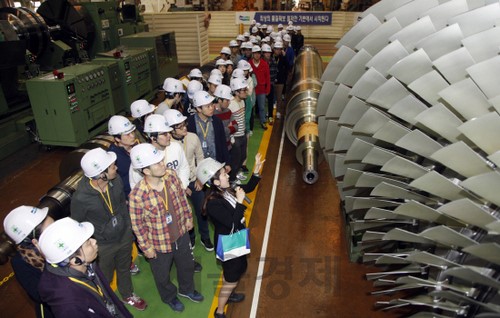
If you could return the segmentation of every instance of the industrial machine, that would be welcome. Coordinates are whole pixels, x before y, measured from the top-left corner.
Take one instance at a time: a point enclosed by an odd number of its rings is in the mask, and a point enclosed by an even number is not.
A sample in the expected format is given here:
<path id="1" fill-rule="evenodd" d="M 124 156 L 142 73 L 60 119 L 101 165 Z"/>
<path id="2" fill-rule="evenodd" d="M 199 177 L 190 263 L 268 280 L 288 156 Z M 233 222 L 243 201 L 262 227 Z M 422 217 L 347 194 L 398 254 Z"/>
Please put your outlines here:
<path id="1" fill-rule="evenodd" d="M 105 128 L 109 117 L 114 111 L 109 74 L 103 66 L 86 63 L 63 68 L 63 72 L 55 74 L 51 73 L 28 81 L 27 86 L 41 142 L 49 145 L 78 146 Z"/>
<path id="2" fill-rule="evenodd" d="M 114 1 L 86 2 L 78 3 L 66 0 L 48 0 L 42 3 L 36 13 L 27 8 L 14 8 L 8 0 L 0 0 L 0 49 L 8 54 L 0 63 L 0 116 L 8 117 L 11 113 L 20 109 L 29 110 L 29 96 L 36 126 L 33 130 L 37 140 L 46 145 L 65 145 L 76 146 L 98 133 L 101 127 L 99 123 L 114 114 L 127 112 L 130 104 L 137 99 L 150 99 L 166 77 L 177 75 L 178 71 L 174 33 L 147 33 L 147 28 L 139 14 L 139 8 L 134 4 L 124 4 Z M 95 117 L 92 113 L 99 102 L 84 86 L 79 86 L 78 79 L 87 77 L 91 65 L 99 70 L 107 80 L 98 88 L 106 91 L 112 108 L 102 106 L 100 115 Z M 33 99 L 50 91 L 55 96 L 48 96 L 46 100 L 52 99 L 57 102 L 51 104 L 52 115 L 47 114 L 47 107 L 44 102 Z M 75 91 L 71 93 L 61 88 L 66 88 L 70 81 L 76 79 Z M 78 110 L 67 103 L 68 98 L 77 98 L 79 105 Z M 85 121 L 73 122 L 79 115 L 79 111 L 87 112 Z M 58 120 L 64 111 L 73 124 Z M 55 69 L 57 74 L 65 74 L 63 78 L 55 77 L 52 73 Z M 89 64 L 80 68 L 73 65 L 82 63 Z M 58 114 L 54 118 L 54 110 Z"/>

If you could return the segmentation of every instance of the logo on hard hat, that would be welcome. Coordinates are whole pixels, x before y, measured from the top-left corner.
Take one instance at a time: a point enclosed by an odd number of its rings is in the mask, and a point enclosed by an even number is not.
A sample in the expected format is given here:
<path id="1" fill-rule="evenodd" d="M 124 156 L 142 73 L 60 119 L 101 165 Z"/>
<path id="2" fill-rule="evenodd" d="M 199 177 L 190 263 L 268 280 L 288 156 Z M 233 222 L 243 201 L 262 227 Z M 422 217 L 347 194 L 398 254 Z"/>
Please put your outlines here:
<path id="1" fill-rule="evenodd" d="M 94 161 L 93 163 L 92 161 L 92 167 L 94 167 L 96 169 L 100 169 L 100 167 L 99 163 Z"/>
<path id="2" fill-rule="evenodd" d="M 32 213 L 30 214 L 35 214 L 39 211 L 38 210 L 36 207 L 33 207 L 30 212 Z"/>
<path id="3" fill-rule="evenodd" d="M 141 158 L 138 154 L 135 158 L 135 161 L 140 164 L 141 164 Z"/>
<path id="4" fill-rule="evenodd" d="M 14 226 L 16 225 L 12 226 L 12 231 L 15 233 L 21 233 L 20 229 L 16 226 Z"/>

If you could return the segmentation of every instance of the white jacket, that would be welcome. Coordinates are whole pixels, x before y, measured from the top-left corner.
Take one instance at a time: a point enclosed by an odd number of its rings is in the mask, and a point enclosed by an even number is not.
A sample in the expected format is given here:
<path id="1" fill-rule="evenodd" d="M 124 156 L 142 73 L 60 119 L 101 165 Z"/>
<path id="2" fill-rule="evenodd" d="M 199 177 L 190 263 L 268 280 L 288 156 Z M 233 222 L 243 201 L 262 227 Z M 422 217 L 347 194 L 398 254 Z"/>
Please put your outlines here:
<path id="1" fill-rule="evenodd" d="M 174 170 L 181 181 L 185 190 L 189 184 L 190 172 L 190 168 L 183 149 L 181 145 L 173 141 L 173 138 L 170 144 L 165 150 L 165 154 L 164 161 L 167 168 Z M 132 168 L 131 164 L 129 174 L 129 181 L 132 190 L 138 182 L 143 179 L 143 175 L 138 171 Z"/>

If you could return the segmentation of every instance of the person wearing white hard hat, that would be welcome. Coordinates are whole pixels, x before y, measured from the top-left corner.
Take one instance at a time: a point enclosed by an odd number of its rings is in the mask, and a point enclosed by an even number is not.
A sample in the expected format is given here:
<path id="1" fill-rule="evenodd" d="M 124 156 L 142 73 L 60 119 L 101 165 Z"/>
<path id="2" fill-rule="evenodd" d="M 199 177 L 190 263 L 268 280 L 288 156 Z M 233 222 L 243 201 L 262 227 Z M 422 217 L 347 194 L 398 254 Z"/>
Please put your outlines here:
<path id="1" fill-rule="evenodd" d="M 123 188 L 126 197 L 130 192 L 129 176 L 130 158 L 129 153 L 131 149 L 138 141 L 135 135 L 135 130 L 136 128 L 126 117 L 119 115 L 113 115 L 108 122 L 108 133 L 114 137 L 114 143 L 110 146 L 108 150 L 115 153 L 117 157 L 117 161 L 116 164 L 118 168 L 118 172 L 123 182 Z"/>
<path id="2" fill-rule="evenodd" d="M 208 80 L 208 91 L 213 97 L 216 87 L 222 84 L 222 82 L 223 78 L 218 76 L 219 75 L 214 74 L 213 76 L 212 74 Z"/>
<path id="3" fill-rule="evenodd" d="M 238 63 L 238 69 L 243 70 L 245 78 L 248 84 L 247 89 L 247 97 L 245 100 L 245 122 L 246 134 L 250 137 L 253 133 L 253 123 L 254 125 L 253 110 L 255 105 L 256 97 L 254 88 L 256 84 L 256 78 L 252 71 L 252 68 L 249 62 L 243 60 Z"/>
<path id="4" fill-rule="evenodd" d="M 145 301 L 133 293 L 133 288 L 130 270 L 130 261 L 132 257 L 132 245 L 134 241 L 127 204 L 127 198 L 124 193 L 122 179 L 117 172 L 117 154 L 98 147 L 87 152 L 82 158 L 80 163 L 85 177 L 80 180 L 71 200 L 71 217 L 80 222 L 90 222 L 96 229 L 94 236 L 100 246 L 99 265 L 108 281 L 112 281 L 114 271 L 116 271 L 118 291 L 125 302 L 139 310 L 144 310 L 147 305 Z"/>
<path id="5" fill-rule="evenodd" d="M 38 286 L 42 300 L 48 304 L 56 317 L 118 317 L 129 318 L 133 316 L 115 294 L 110 286 L 110 281 L 103 273 L 95 262 L 100 248 L 97 244 L 95 239 L 90 237 L 94 234 L 94 226 L 88 222 L 79 223 L 71 218 L 67 217 L 55 222 L 46 228 L 40 236 L 39 246 L 48 263 L 45 267 Z"/>
<path id="6" fill-rule="evenodd" d="M 227 70 L 226 64 L 226 60 L 222 59 L 218 59 L 215 64 L 215 68 L 219 70 L 222 75 L 220 79 L 221 80 L 221 84 L 228 81 L 226 72 Z M 210 83 L 210 78 L 208 82 Z M 212 94 L 214 93 L 212 92 L 211 92 Z M 219 83 L 218 85 L 220 85 Z M 209 88 L 210 90 L 210 87 Z"/>
<path id="7" fill-rule="evenodd" d="M 232 73 L 234 70 L 234 64 L 232 60 L 231 59 L 227 59 L 225 65 L 226 63 L 226 74 L 225 79 L 227 83 L 229 83 Z M 224 84 L 224 81 L 223 82 Z"/>
<path id="8" fill-rule="evenodd" d="M 301 26 L 296 26 L 294 35 L 292 37 L 292 46 L 294 50 L 295 55 L 299 55 L 297 54 L 301 51 L 300 50 L 304 45 L 304 36 L 301 31 Z"/>
<path id="9" fill-rule="evenodd" d="M 238 125 L 238 130 L 233 135 L 233 144 L 230 152 L 231 162 L 231 166 L 230 181 L 235 183 L 237 179 L 243 181 L 247 179 L 241 170 L 247 156 L 247 142 L 245 122 L 245 100 L 247 97 L 248 82 L 244 79 L 240 78 L 235 78 L 231 80 L 231 91 L 234 98 L 230 100 L 229 108 L 236 120 Z"/>
<path id="10" fill-rule="evenodd" d="M 209 157 L 226 162 L 229 162 L 229 153 L 226 145 L 226 141 L 223 123 L 218 117 L 214 116 L 215 106 L 215 97 L 211 96 L 208 92 L 200 91 L 195 93 L 193 100 L 193 104 L 197 112 L 192 116 L 188 117 L 188 131 L 196 134 L 200 140 L 205 159 Z M 231 170 L 229 164 L 227 167 L 228 171 Z"/>
<path id="11" fill-rule="evenodd" d="M 41 234 L 54 220 L 48 213 L 49 208 L 39 208 L 23 205 L 12 210 L 5 218 L 3 223 L 5 234 L 13 241 L 16 246 L 15 254 L 11 255 L 10 262 L 16 279 L 31 299 L 35 304 L 35 314 L 37 318 L 48 317 L 48 318 L 55 317 L 50 308 L 46 303 L 42 301 L 38 289 L 38 285 L 45 266 L 45 260 L 39 249 L 38 241 Z"/>
<path id="12" fill-rule="evenodd" d="M 282 31 L 283 29 L 283 24 L 279 23 L 281 24 L 278 24 L 277 28 L 278 32 Z"/>
<path id="13" fill-rule="evenodd" d="M 231 150 L 234 139 L 233 135 L 239 128 L 234 116 L 229 108 L 230 100 L 234 98 L 231 93 L 231 88 L 228 86 L 223 84 L 218 86 L 214 93 L 216 105 L 214 113 L 214 116 L 218 117 L 222 122 L 224 127 L 226 140 L 226 144 L 230 152 Z"/>
<path id="14" fill-rule="evenodd" d="M 201 239 L 201 243 L 204 247 L 206 251 L 213 251 L 214 247 L 211 241 L 209 233 L 208 222 L 206 218 L 201 215 L 201 211 L 204 199 L 203 185 L 196 180 L 196 165 L 204 159 L 204 156 L 200 141 L 197 135 L 187 130 L 187 117 L 176 110 L 171 109 L 164 112 L 164 116 L 169 126 L 174 129 L 171 133 L 172 139 L 172 143 L 178 143 L 183 150 L 188 161 L 190 171 L 189 182 L 189 187 L 191 194 L 188 198 L 191 202 L 196 215 L 198 228 Z M 189 232 L 192 248 L 194 249 L 196 241 L 196 234 L 194 229 Z"/>
<path id="15" fill-rule="evenodd" d="M 140 134 L 141 141 L 144 141 L 144 122 L 145 118 L 153 113 L 156 107 L 155 105 L 149 103 L 148 101 L 141 99 L 142 100 L 137 100 L 132 103 L 130 107 L 132 117 L 134 118 L 133 123 L 136 127 L 137 130 Z"/>
<path id="16" fill-rule="evenodd" d="M 224 60 L 226 60 L 230 58 L 231 52 L 230 48 L 226 46 L 222 47 L 222 48 L 220 52 L 220 57 L 218 57 Z"/>
<path id="17" fill-rule="evenodd" d="M 169 127 L 165 118 L 163 115 L 155 114 L 147 117 L 145 124 L 145 132 L 148 138 L 148 142 L 161 151 L 164 155 L 164 162 L 166 167 L 175 171 L 180 179 L 184 189 L 189 192 L 191 190 L 187 190 L 189 183 L 189 165 L 182 149 L 178 144 L 171 144 L 171 137 L 170 133 L 173 129 Z M 138 171 L 134 169 L 131 164 L 129 175 L 130 177 L 130 184 L 132 189 L 144 176 Z"/>
<path id="18" fill-rule="evenodd" d="M 231 76 L 231 78 L 238 78 L 236 77 L 242 78 L 246 78 L 243 70 L 239 68 L 236 68 L 233 72 Z"/>
<path id="19" fill-rule="evenodd" d="M 231 52 L 230 60 L 232 61 L 234 65 L 238 65 L 237 64 L 241 58 L 240 49 L 240 45 L 237 40 L 231 40 L 229 43 L 229 45 Z"/>
<path id="20" fill-rule="evenodd" d="M 276 118 L 279 119 L 284 115 L 283 102 L 283 98 L 282 98 L 284 87 L 286 83 L 288 77 L 289 71 L 289 67 L 283 52 L 283 42 L 277 42 L 274 44 L 273 51 L 274 51 L 273 58 L 277 66 L 277 72 L 276 79 L 274 85 L 275 90 L 276 110 Z"/>
<path id="21" fill-rule="evenodd" d="M 149 261 L 158 292 L 162 301 L 170 306 L 173 311 L 182 312 L 185 307 L 176 295 L 184 297 L 194 302 L 201 302 L 205 298 L 195 289 L 194 278 L 194 271 L 195 263 L 191 248 L 188 231 L 193 228 L 193 216 L 181 182 L 174 171 L 165 166 L 163 152 L 149 144 L 141 144 L 134 147 L 131 152 L 132 162 L 132 167 L 142 173 L 144 177 L 134 188 L 130 195 L 129 209 L 133 229 L 140 247 Z M 178 289 L 172 282 L 170 278 L 171 266 L 175 262 L 177 270 Z"/>
<path id="22" fill-rule="evenodd" d="M 290 73 L 294 65 L 295 54 L 293 49 L 291 46 L 291 37 L 288 33 L 283 36 L 283 49 L 285 53 L 285 58 L 288 64 Z"/>
<path id="23" fill-rule="evenodd" d="M 262 45 L 263 60 L 267 62 L 269 66 L 270 76 L 270 90 L 268 95 L 266 96 L 267 100 L 267 117 L 269 124 L 273 125 L 272 124 L 274 120 L 273 115 L 275 101 L 274 88 L 274 84 L 276 80 L 278 70 L 277 69 L 277 65 L 275 61 L 272 56 L 272 48 L 267 44 Z"/>
<path id="24" fill-rule="evenodd" d="M 200 69 L 196 68 L 195 68 L 190 71 L 190 73 L 186 76 L 191 80 L 189 81 L 196 80 L 201 81 L 203 77 L 203 75 Z"/>
<path id="25" fill-rule="evenodd" d="M 255 26 L 251 28 L 250 33 L 251 35 L 256 36 L 258 34 L 259 30 L 257 26 Z"/>
<path id="26" fill-rule="evenodd" d="M 214 160 L 212 158 L 208 158 L 199 163 L 197 170 L 197 176 L 199 181 L 208 186 L 205 204 L 203 212 L 209 217 L 214 226 L 214 241 L 217 245 L 219 235 L 225 235 L 245 229 L 245 213 L 246 207 L 243 203 L 246 193 L 254 191 L 260 180 L 260 174 L 264 161 L 260 153 L 255 156 L 255 164 L 252 177 L 246 185 L 239 186 L 234 190 L 232 189 L 227 172 L 224 168 L 224 164 Z M 240 302 L 245 299 L 245 295 L 241 293 L 236 293 L 235 290 L 239 281 L 247 269 L 247 256 L 245 255 L 226 261 L 222 262 L 223 276 L 222 285 L 218 297 L 218 305 L 214 315 L 215 318 L 225 318 L 224 310 L 225 306 L 228 302 Z"/>
<path id="27" fill-rule="evenodd" d="M 244 35 L 242 34 L 238 34 L 236 38 L 236 42 L 237 41 L 239 46 L 241 46 L 242 43 L 246 41 L 246 39 Z"/>
<path id="28" fill-rule="evenodd" d="M 249 62 L 257 79 L 257 85 L 255 86 L 256 102 L 257 109 L 261 125 L 264 130 L 267 130 L 266 120 L 265 101 L 266 96 L 270 93 L 270 73 L 269 66 L 265 60 L 261 59 L 261 48 L 258 46 L 254 46 L 252 50 L 252 58 Z"/>
<path id="29" fill-rule="evenodd" d="M 166 86 L 163 87 L 165 92 L 165 99 L 159 103 L 157 109 L 155 110 L 155 114 L 162 114 L 167 109 L 171 108 L 178 109 L 182 112 L 184 106 L 181 102 L 184 95 L 186 91 L 185 91 L 183 83 L 177 79 L 173 79 L 168 82 Z"/>
<path id="30" fill-rule="evenodd" d="M 185 110 L 181 113 L 185 116 L 189 116 L 195 113 L 196 113 L 196 111 L 193 105 L 192 100 L 196 92 L 204 90 L 204 86 L 201 82 L 197 81 L 191 81 L 188 85 L 187 89 L 187 93 L 183 101 L 184 109 Z"/>
<path id="31" fill-rule="evenodd" d="M 241 46 L 240 45 L 241 57 L 240 61 L 243 60 L 248 61 L 251 57 L 251 49 L 253 45 L 252 44 L 250 41 L 245 41 L 247 42 L 243 42 Z"/>

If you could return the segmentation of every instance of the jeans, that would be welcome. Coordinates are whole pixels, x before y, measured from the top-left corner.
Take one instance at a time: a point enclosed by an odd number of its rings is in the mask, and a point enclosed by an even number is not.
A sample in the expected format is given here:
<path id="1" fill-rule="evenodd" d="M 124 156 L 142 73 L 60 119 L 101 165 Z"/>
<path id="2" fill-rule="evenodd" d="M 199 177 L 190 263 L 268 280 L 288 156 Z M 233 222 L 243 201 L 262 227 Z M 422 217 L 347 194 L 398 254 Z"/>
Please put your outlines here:
<path id="1" fill-rule="evenodd" d="M 206 217 L 202 216 L 202 207 L 205 196 L 203 190 L 199 191 L 196 191 L 194 186 L 196 181 L 191 181 L 188 187 L 192 192 L 191 197 L 187 197 L 190 199 L 192 205 L 195 212 L 196 217 L 198 226 L 198 231 L 200 235 L 202 240 L 206 240 L 210 238 L 208 225 L 208 221 Z M 195 231 L 193 230 L 189 232 L 190 238 L 195 239 Z"/>
<path id="2" fill-rule="evenodd" d="M 130 270 L 132 251 L 133 235 L 131 231 L 124 234 L 120 241 L 112 243 L 103 244 L 98 241 L 99 249 L 98 264 L 107 280 L 110 282 L 113 280 L 113 273 L 116 269 L 117 279 L 117 284 L 118 290 L 123 299 L 131 296 L 133 292 L 133 289 Z"/>
<path id="3" fill-rule="evenodd" d="M 274 84 L 271 84 L 271 86 L 270 93 L 266 96 L 267 98 L 268 111 L 267 112 L 267 117 L 273 117 L 273 108 L 275 100 L 275 93 Z"/>
<path id="4" fill-rule="evenodd" d="M 194 258 L 190 247 L 190 243 L 188 235 L 184 234 L 172 245 L 172 252 L 168 253 L 164 253 L 156 252 L 157 257 L 153 259 L 149 259 L 149 261 L 156 286 L 162 301 L 169 304 L 177 295 L 177 288 L 171 281 L 170 274 L 172 263 L 175 262 L 177 273 L 177 279 L 180 293 L 185 294 L 192 293 L 194 290 Z"/>
<path id="5" fill-rule="evenodd" d="M 264 94 L 257 94 L 256 97 L 256 102 L 258 110 L 259 117 L 261 124 L 267 123 L 266 122 L 266 118 L 265 105 L 266 95 Z"/>
<path id="6" fill-rule="evenodd" d="M 234 181 L 247 156 L 247 140 L 246 136 L 241 136 L 239 137 L 235 137 L 235 142 L 232 146 L 230 153 L 231 160 L 231 164 L 230 181 Z"/>

